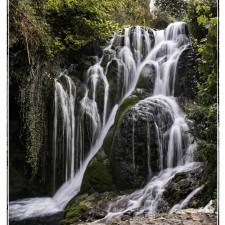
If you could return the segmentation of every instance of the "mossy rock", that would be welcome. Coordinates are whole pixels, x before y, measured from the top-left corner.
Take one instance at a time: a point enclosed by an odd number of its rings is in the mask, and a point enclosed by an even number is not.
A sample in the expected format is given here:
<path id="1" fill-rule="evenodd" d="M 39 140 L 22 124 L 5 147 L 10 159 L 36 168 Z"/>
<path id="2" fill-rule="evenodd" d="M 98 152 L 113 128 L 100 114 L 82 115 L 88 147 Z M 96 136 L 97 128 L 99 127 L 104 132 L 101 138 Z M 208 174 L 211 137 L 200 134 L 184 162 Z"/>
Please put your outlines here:
<path id="1" fill-rule="evenodd" d="M 104 152 L 104 151 L 101 150 L 93 160 L 89 163 L 88 167 L 85 172 L 81 187 L 81 193 L 86 193 L 90 194 L 95 192 L 102 193 L 102 192 L 115 190 L 115 187 L 113 183 L 112 177 L 110 173 L 109 166 L 109 162 Z"/>
<path id="2" fill-rule="evenodd" d="M 157 124 L 162 135 L 166 134 L 174 122 L 169 110 L 165 109 L 163 104 L 154 100 L 148 100 L 140 101 L 139 97 L 142 97 L 146 94 L 140 92 L 139 96 L 133 94 L 133 95 L 124 100 L 119 109 L 116 118 L 114 128 L 114 136 L 110 158 L 110 163 L 113 180 L 118 190 L 126 190 L 129 188 L 134 189 L 141 188 L 147 182 L 150 177 L 159 172 L 161 167 L 165 167 L 166 161 L 166 149 L 163 150 L 163 161 L 159 163 L 159 150 L 158 152 L 159 145 L 157 137 L 157 129 L 155 124 Z M 150 167 L 148 164 L 148 159 L 151 155 Z M 149 146 L 150 151 L 149 155 L 147 150 Z M 148 135 L 152 141 L 149 142 Z M 150 118 L 149 115 L 155 115 Z M 149 135 L 146 134 L 149 130 Z M 137 89 L 135 93 L 138 93 Z"/>
<path id="3" fill-rule="evenodd" d="M 136 104 L 139 100 L 139 97 L 136 95 L 132 95 L 130 96 L 123 100 L 123 101 L 119 107 L 117 111 L 116 118 L 115 116 L 114 129 L 114 135 L 116 134 L 119 127 L 124 117 L 131 107 Z"/>
<path id="4" fill-rule="evenodd" d="M 69 225 L 75 222 L 78 222 L 81 218 L 82 220 L 83 215 L 87 213 L 88 209 L 89 208 L 85 205 L 79 204 L 75 204 L 65 210 L 64 214 L 64 218 L 60 223 L 60 225 Z"/>

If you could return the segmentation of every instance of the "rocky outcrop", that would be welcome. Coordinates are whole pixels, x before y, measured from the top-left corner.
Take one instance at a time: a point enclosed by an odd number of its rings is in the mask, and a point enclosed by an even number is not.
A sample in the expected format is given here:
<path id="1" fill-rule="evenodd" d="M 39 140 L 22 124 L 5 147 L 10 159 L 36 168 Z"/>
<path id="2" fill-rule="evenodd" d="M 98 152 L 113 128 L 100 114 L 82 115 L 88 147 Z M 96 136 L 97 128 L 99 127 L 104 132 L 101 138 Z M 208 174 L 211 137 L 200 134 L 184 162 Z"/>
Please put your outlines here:
<path id="1" fill-rule="evenodd" d="M 147 63 L 142 69 L 137 83 L 136 88 L 140 88 L 145 90 L 148 94 L 150 97 L 153 93 L 155 85 L 155 81 L 157 73 L 155 66 L 151 63 Z"/>
<path id="2" fill-rule="evenodd" d="M 109 99 L 108 106 L 109 112 L 114 106 L 114 105 L 121 101 L 123 95 L 124 89 L 123 91 L 124 83 L 124 68 L 121 63 L 123 63 L 118 59 L 114 58 L 108 65 L 107 69 L 107 73 L 106 75 L 109 85 Z"/>
<path id="3" fill-rule="evenodd" d="M 165 201 L 169 204 L 169 207 L 171 207 L 183 200 L 193 191 L 200 186 L 201 186 L 200 181 L 203 174 L 203 168 L 201 167 L 196 168 L 196 169 L 189 171 L 176 174 L 174 178 L 170 181 L 166 187 L 164 194 L 163 192 L 163 197 Z M 203 207 L 205 204 L 205 202 L 200 200 L 202 199 L 200 197 L 204 191 L 204 188 L 198 192 L 190 201 L 186 207 L 195 207 L 193 208 Z"/>
<path id="4" fill-rule="evenodd" d="M 143 224 L 166 225 L 170 224 L 177 225 L 183 224 L 186 225 L 217 225 L 217 215 L 215 212 L 211 202 L 203 208 L 196 209 L 190 208 L 186 209 L 178 210 L 170 214 L 165 212 L 161 213 L 156 213 L 151 215 L 147 214 L 140 215 L 136 216 L 134 212 L 127 212 L 123 214 L 114 215 L 110 221 L 98 223 L 94 221 L 96 221 L 103 218 L 107 215 L 107 211 L 110 205 L 117 200 L 120 195 L 128 194 L 124 192 L 105 192 L 100 194 L 95 192 L 91 195 L 85 194 L 80 195 L 73 199 L 65 209 L 63 219 L 60 223 L 62 225 L 90 225 L 94 224 L 99 225 L 138 225 Z"/>
<path id="5" fill-rule="evenodd" d="M 174 95 L 178 98 L 179 102 L 183 105 L 185 102 L 190 101 L 194 101 L 197 95 L 197 84 L 199 77 L 197 59 L 197 54 L 195 46 L 191 45 L 181 53 L 177 66 L 177 71 L 175 83 L 175 91 Z"/>
<path id="6" fill-rule="evenodd" d="M 119 195 L 119 193 L 114 192 L 105 192 L 101 194 L 100 194 L 96 192 L 90 195 L 86 194 L 83 194 L 76 197 L 70 202 L 64 211 L 64 219 L 59 223 L 62 225 L 78 224 L 82 221 L 88 222 L 92 222 L 99 219 L 104 218 L 107 214 L 107 210 L 109 206 L 109 204 L 116 200 L 116 199 Z"/>

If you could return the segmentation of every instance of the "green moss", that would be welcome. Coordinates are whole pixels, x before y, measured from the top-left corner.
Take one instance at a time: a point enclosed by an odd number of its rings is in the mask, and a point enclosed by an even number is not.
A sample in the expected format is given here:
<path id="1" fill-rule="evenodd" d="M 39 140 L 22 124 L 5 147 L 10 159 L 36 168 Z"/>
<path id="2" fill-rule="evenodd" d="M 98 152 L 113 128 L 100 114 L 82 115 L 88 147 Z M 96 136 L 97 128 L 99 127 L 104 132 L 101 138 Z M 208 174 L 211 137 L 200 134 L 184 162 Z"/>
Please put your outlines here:
<path id="1" fill-rule="evenodd" d="M 113 141 L 114 134 L 113 130 L 114 132 L 114 126 L 112 126 L 112 127 L 108 132 L 105 138 L 102 148 L 107 157 L 108 158 L 110 154 Z"/>
<path id="2" fill-rule="evenodd" d="M 70 207 L 65 210 L 64 214 L 64 218 L 60 223 L 60 225 L 68 225 L 74 222 L 78 222 L 79 220 L 80 215 L 87 212 L 88 208 L 87 206 L 80 204 L 76 204 L 76 203 L 74 204 Z"/>
<path id="3" fill-rule="evenodd" d="M 114 125 L 114 136 L 115 138 L 115 134 L 116 134 L 125 115 L 131 108 L 134 105 L 139 101 L 139 98 L 135 95 L 131 95 L 122 102 L 117 112 Z"/>
<path id="4" fill-rule="evenodd" d="M 105 155 L 104 151 L 101 151 L 91 162 L 88 167 L 85 173 L 81 187 L 81 193 L 86 193 L 90 194 L 95 192 L 102 193 L 102 192 L 115 190 L 115 187 L 113 183 L 109 168 L 109 162 Z"/>

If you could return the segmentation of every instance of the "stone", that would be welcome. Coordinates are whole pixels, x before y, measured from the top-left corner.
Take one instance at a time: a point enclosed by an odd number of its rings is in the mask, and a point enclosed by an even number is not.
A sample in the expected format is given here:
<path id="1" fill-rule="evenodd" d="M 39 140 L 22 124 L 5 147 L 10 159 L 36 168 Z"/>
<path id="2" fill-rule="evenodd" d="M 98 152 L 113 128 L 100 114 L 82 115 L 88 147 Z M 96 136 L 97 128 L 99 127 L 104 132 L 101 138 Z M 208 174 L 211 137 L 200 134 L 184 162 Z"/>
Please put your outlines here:
<path id="1" fill-rule="evenodd" d="M 140 74 L 139 79 L 137 83 L 136 88 L 144 89 L 145 91 L 146 92 L 150 94 L 148 94 L 149 96 L 153 95 L 155 81 L 156 77 L 156 73 L 157 73 L 156 69 L 154 65 L 150 63 L 147 63 L 142 69 L 141 73 Z"/>
<path id="2" fill-rule="evenodd" d="M 177 68 L 175 83 L 174 90 L 174 96 L 178 97 L 178 101 L 180 102 L 182 106 L 187 102 L 190 101 L 194 101 L 197 95 L 197 83 L 199 79 L 198 67 L 197 60 L 197 53 L 196 48 L 197 47 L 192 44 L 190 44 L 190 46 L 182 52 L 180 56 L 178 61 Z"/>
<path id="3" fill-rule="evenodd" d="M 164 109 L 161 105 L 155 102 L 147 101 L 141 101 L 130 109 L 126 113 L 121 119 L 121 123 L 117 130 L 115 134 L 114 141 L 111 152 L 111 160 L 110 162 L 113 179 L 117 189 L 122 190 L 139 188 L 145 184 L 149 175 L 148 165 L 147 146 L 148 143 L 147 138 L 147 130 L 148 128 L 147 123 L 151 127 L 150 131 L 151 143 L 150 141 L 151 157 L 151 169 L 153 173 L 159 172 L 158 159 L 158 144 L 156 134 L 155 125 L 156 119 L 158 122 L 158 124 L 161 130 L 162 135 L 170 128 L 173 122 L 170 113 Z M 154 119 L 148 116 L 150 114 L 154 115 Z M 135 159 L 133 159 L 133 150 L 134 152 Z M 163 117 L 166 120 L 162 120 Z"/>
<path id="4" fill-rule="evenodd" d="M 189 171 L 176 174 L 174 178 L 168 183 L 163 194 L 163 198 L 169 205 L 171 207 L 187 197 L 190 193 L 198 187 L 199 187 L 199 180 L 201 177 L 203 173 L 203 169 L 202 167 L 198 167 L 197 169 Z M 191 200 L 187 207 L 190 206 L 195 199 L 195 195 Z M 198 200 L 196 204 L 197 206 L 200 202 Z"/>

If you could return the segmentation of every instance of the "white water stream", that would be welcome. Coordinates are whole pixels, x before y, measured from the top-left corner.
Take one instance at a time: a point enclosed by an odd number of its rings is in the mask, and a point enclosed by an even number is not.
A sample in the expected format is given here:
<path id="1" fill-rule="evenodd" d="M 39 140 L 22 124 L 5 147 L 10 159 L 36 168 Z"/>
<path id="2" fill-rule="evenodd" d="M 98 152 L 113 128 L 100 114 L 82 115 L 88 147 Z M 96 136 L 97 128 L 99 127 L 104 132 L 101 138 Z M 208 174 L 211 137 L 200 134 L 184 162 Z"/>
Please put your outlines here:
<path id="1" fill-rule="evenodd" d="M 118 106 L 120 102 L 132 93 L 136 86 L 138 80 L 143 68 L 148 64 L 153 65 L 157 73 L 153 96 L 148 98 L 143 101 L 161 105 L 170 112 L 174 121 L 169 133 L 169 138 L 167 158 L 167 169 L 161 171 L 159 175 L 155 177 L 150 181 L 145 188 L 135 192 L 131 195 L 122 197 L 119 201 L 126 199 L 127 203 L 125 208 L 116 207 L 118 202 L 109 209 L 109 214 L 106 219 L 129 210 L 135 210 L 139 213 L 147 210 L 152 213 L 156 211 L 160 202 L 164 188 L 167 183 L 176 173 L 196 167 L 196 164 L 191 162 L 191 158 L 186 156 L 186 152 L 190 143 L 190 138 L 187 134 L 183 140 L 183 132 L 188 130 L 184 115 L 173 97 L 175 83 L 177 62 L 182 52 L 187 46 L 187 38 L 185 35 L 185 23 L 181 22 L 177 22 L 168 26 L 165 31 L 152 31 L 154 36 L 154 45 L 150 37 L 149 30 L 138 26 L 134 28 L 126 28 L 124 32 L 124 45 L 117 51 L 112 47 L 116 36 L 111 40 L 109 45 L 103 51 L 103 57 L 99 60 L 87 72 L 88 78 L 87 83 L 90 82 L 92 87 L 90 90 L 86 85 L 84 98 L 80 101 L 81 112 L 89 116 L 91 120 L 91 125 L 90 129 L 91 137 L 91 147 L 85 159 L 84 154 L 84 132 L 83 128 L 82 117 L 75 119 L 76 87 L 71 78 L 65 73 L 60 74 L 55 80 L 55 107 L 53 141 L 53 187 L 55 190 L 57 175 L 57 166 L 61 164 L 57 160 L 57 153 L 63 154 L 63 158 L 65 183 L 56 192 L 52 198 L 32 198 L 10 202 L 9 209 L 9 218 L 15 220 L 21 220 L 27 218 L 53 214 L 63 210 L 67 203 L 79 192 L 83 176 L 89 162 L 101 147 L 110 127 L 113 125 Z M 113 60 L 116 60 L 118 65 L 118 80 L 121 75 L 123 79 L 122 91 L 115 106 L 109 109 L 109 94 L 110 86 L 107 78 L 109 66 Z M 158 151 L 160 156 L 159 160 L 161 169 L 163 169 L 163 143 L 158 123 L 155 122 L 155 126 L 159 147 Z M 104 103 L 102 115 L 99 111 L 99 107 L 97 97 L 97 91 L 102 83 L 104 87 Z M 109 60 L 105 68 L 101 66 L 104 55 L 106 51 L 111 53 L 112 57 Z M 150 131 L 151 127 L 149 126 L 148 138 L 149 146 L 148 152 L 149 172 L 151 172 L 150 160 L 151 156 L 150 141 L 151 143 Z M 65 145 L 62 149 L 57 149 L 57 138 L 62 134 Z M 135 147 L 134 136 L 132 140 L 133 156 L 133 165 L 135 168 L 135 156 L 134 151 Z M 135 135 L 135 122 L 133 125 L 133 136 Z M 182 148 L 182 142 L 185 142 L 186 148 Z"/>

